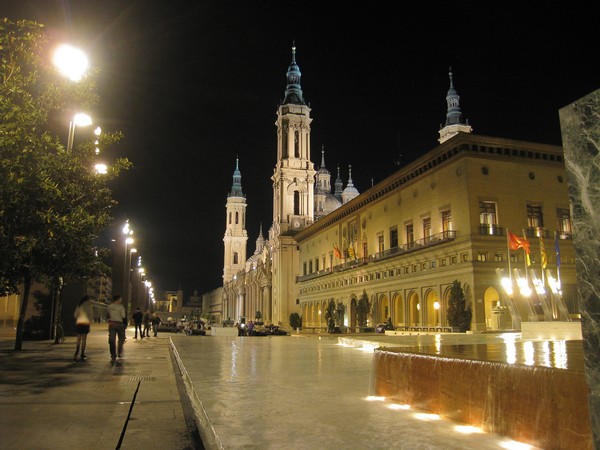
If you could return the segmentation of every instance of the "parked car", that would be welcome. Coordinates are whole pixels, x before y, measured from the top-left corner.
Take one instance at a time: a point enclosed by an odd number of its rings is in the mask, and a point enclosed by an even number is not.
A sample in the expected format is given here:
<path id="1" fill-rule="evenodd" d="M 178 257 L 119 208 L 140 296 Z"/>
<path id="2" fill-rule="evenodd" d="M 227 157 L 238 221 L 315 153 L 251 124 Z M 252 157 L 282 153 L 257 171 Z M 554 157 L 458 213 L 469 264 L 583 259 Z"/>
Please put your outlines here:
<path id="1" fill-rule="evenodd" d="M 272 325 L 270 326 L 265 328 L 266 334 L 269 335 L 287 335 L 287 332 L 283 331 L 284 330 L 279 330 L 279 327 L 274 325 Z"/>
<path id="2" fill-rule="evenodd" d="M 394 330 L 394 328 L 392 324 L 388 322 L 386 323 L 380 323 L 376 326 L 375 331 L 378 333 L 385 333 L 386 330 Z"/>

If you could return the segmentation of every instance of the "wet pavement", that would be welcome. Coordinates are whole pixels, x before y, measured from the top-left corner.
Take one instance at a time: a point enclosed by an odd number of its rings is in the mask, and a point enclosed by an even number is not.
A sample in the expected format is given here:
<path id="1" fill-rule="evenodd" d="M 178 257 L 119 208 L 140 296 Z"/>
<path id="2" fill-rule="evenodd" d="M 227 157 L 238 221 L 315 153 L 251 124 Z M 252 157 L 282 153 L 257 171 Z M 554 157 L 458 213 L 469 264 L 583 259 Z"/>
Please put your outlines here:
<path id="1" fill-rule="evenodd" d="M 155 338 L 135 340 L 130 327 L 124 359 L 115 364 L 110 363 L 105 327 L 94 327 L 88 338 L 87 362 L 72 362 L 76 338 L 68 336 L 64 344 L 56 345 L 49 341 L 23 342 L 23 352 L 13 352 L 14 339 L 0 338 L 0 448 L 37 450 L 74 449 L 163 449 L 170 450 L 209 449 L 473 449 L 529 448 L 504 437 L 484 433 L 440 417 L 379 398 L 371 398 L 373 349 L 380 346 L 435 351 L 439 348 L 488 344 L 500 353 L 512 348 L 511 340 L 520 345 L 513 333 L 503 351 L 498 345 L 506 340 L 496 335 L 430 335 L 412 336 L 295 334 L 290 336 L 248 337 L 192 336 L 164 333 Z"/>
<path id="2" fill-rule="evenodd" d="M 142 340 L 133 339 L 133 328 L 129 328 L 124 359 L 112 364 L 108 350 L 106 326 L 94 326 L 88 338 L 87 360 L 73 362 L 76 338 L 68 335 L 63 344 L 54 345 L 51 341 L 25 341 L 21 352 L 14 352 L 14 339 L 5 335 L 0 340 L 0 448 L 36 450 L 111 449 L 177 450 L 201 448 L 182 381 L 171 354 L 169 334 L 165 334 Z"/>
<path id="3" fill-rule="evenodd" d="M 413 347 L 436 341 L 434 336 L 372 336 L 344 338 L 346 345 L 340 345 L 337 336 L 294 335 L 283 337 L 222 337 L 173 335 L 172 342 L 200 423 L 202 439 L 207 448 L 244 449 L 279 449 L 283 448 L 306 449 L 322 448 L 337 449 L 489 449 L 508 448 L 517 444 L 504 437 L 483 433 L 428 413 L 388 402 L 384 399 L 371 398 L 372 349 L 380 345 L 405 345 Z M 480 343 L 498 341 L 496 336 L 462 336 L 461 341 L 469 340 Z"/>

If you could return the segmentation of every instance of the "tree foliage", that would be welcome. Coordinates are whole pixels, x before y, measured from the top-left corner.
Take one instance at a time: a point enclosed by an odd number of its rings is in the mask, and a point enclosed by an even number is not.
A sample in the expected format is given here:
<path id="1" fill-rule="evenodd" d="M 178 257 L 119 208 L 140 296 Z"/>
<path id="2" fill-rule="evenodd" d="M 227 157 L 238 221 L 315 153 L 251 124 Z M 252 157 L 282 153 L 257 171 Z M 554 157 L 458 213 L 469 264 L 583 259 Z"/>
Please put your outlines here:
<path id="1" fill-rule="evenodd" d="M 364 289 L 363 292 L 357 304 L 357 318 L 359 327 L 363 328 L 367 326 L 368 318 L 371 312 L 371 308 L 372 306 L 368 295 Z"/>
<path id="2" fill-rule="evenodd" d="M 59 287 L 64 279 L 92 276 L 105 270 L 101 263 L 102 249 L 96 248 L 96 238 L 112 221 L 111 211 L 115 203 L 108 183 L 130 165 L 126 159 L 117 159 L 108 174 L 101 176 L 95 173 L 94 164 L 96 155 L 94 142 L 90 140 L 69 152 L 58 136 L 65 133 L 75 109 L 89 110 L 100 101 L 95 91 L 97 70 L 93 70 L 78 84 L 59 75 L 49 62 L 49 43 L 43 31 L 43 25 L 33 22 L 2 19 L 0 25 L 0 252 L 0 288 L 4 292 L 28 292 L 30 281 L 43 279 L 50 280 Z M 121 133 L 105 133 L 100 136 L 98 147 L 102 151 L 121 138 Z M 23 320 L 28 295 L 24 296 L 19 326 Z"/>
<path id="3" fill-rule="evenodd" d="M 302 318 L 297 312 L 293 312 L 292 314 L 291 312 L 289 319 L 291 328 L 294 329 L 301 328 L 302 326 Z"/>
<path id="4" fill-rule="evenodd" d="M 451 288 L 447 313 L 448 322 L 450 326 L 458 328 L 460 332 L 464 332 L 470 329 L 472 314 L 471 306 L 467 304 L 464 292 L 460 282 L 455 280 Z"/>
<path id="5" fill-rule="evenodd" d="M 325 312 L 325 318 L 327 322 L 327 330 L 328 332 L 332 332 L 334 330 L 335 326 L 335 311 L 336 307 L 334 299 L 330 299 L 327 305 Z"/>

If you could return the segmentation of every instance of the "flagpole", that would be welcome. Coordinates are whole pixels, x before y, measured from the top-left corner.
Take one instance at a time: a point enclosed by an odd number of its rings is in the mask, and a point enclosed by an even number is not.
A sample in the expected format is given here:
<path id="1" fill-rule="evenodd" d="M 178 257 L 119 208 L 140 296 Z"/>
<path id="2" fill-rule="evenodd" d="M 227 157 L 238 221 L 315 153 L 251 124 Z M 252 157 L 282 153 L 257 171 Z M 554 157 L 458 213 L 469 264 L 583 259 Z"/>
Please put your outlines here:
<path id="1" fill-rule="evenodd" d="M 512 287 L 512 276 L 511 261 L 510 244 L 509 240 L 510 232 L 508 228 L 507 229 L 507 242 L 508 262 L 508 267 L 509 277 Z"/>
<path id="2" fill-rule="evenodd" d="M 558 241 L 558 233 L 555 229 L 554 233 L 555 249 L 557 265 L 557 279 L 560 286 L 560 267 L 561 263 L 559 246 Z"/>
<path id="3" fill-rule="evenodd" d="M 542 280 L 542 285 L 545 286 L 545 277 L 544 270 L 545 272 L 544 261 L 544 254 L 546 254 L 545 248 L 545 244 L 543 242 L 543 238 L 540 236 L 538 236 L 540 245 L 540 264 Z M 543 253 L 542 251 L 543 248 Z"/>
<path id="4" fill-rule="evenodd" d="M 524 264 L 525 270 L 524 268 L 525 274 L 525 279 L 528 280 L 528 264 L 527 266 L 528 260 L 527 250 L 524 245 L 523 247 L 524 253 Z M 523 239 L 524 241 L 528 241 L 527 240 L 524 228 L 523 230 L 522 228 L 522 233 Z"/>

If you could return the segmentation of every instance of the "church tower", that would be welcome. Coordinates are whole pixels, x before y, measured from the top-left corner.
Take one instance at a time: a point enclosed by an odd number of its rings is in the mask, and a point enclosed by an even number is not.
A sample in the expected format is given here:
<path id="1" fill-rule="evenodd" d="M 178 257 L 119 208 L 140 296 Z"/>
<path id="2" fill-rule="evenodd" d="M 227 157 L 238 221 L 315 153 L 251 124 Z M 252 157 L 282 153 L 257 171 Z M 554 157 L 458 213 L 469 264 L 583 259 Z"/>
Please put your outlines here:
<path id="1" fill-rule="evenodd" d="M 287 72 L 287 85 L 284 99 L 277 111 L 277 163 L 272 177 L 274 194 L 273 205 L 273 221 L 276 234 L 291 235 L 314 222 L 314 181 L 315 173 L 314 166 L 310 159 L 310 125 L 312 120 L 310 116 L 310 108 L 306 105 L 300 83 L 301 73 L 295 59 L 295 45 L 292 49 L 292 61 Z"/>
<path id="2" fill-rule="evenodd" d="M 244 268 L 246 260 L 247 232 L 245 228 L 246 212 L 246 199 L 243 193 L 241 183 L 241 173 L 239 170 L 239 160 L 236 158 L 236 167 L 233 176 L 233 182 L 232 187 L 227 199 L 226 210 L 226 229 L 224 237 L 224 260 L 223 279 L 224 283 L 229 282 L 238 271 Z"/>
<path id="3" fill-rule="evenodd" d="M 458 94 L 453 84 L 453 75 L 450 67 L 449 75 L 450 81 L 450 87 L 446 96 L 447 106 L 447 110 L 445 126 L 440 129 L 439 132 L 440 137 L 438 140 L 440 144 L 444 142 L 459 133 L 471 133 L 472 129 L 468 122 L 463 123 L 462 119 L 462 115 L 459 103 L 460 96 Z"/>
<path id="4" fill-rule="evenodd" d="M 300 312 L 297 300 L 298 296 L 295 280 L 299 273 L 299 257 L 298 248 L 293 236 L 297 232 L 314 222 L 314 189 L 315 173 L 314 166 L 310 159 L 310 139 L 311 111 L 304 98 L 300 83 L 301 73 L 295 59 L 296 47 L 292 46 L 292 61 L 286 74 L 287 82 L 284 98 L 277 111 L 277 160 L 272 178 L 273 184 L 273 225 L 270 231 L 270 240 L 272 244 L 272 323 L 286 327 L 289 327 L 289 317 L 292 312 Z"/>

